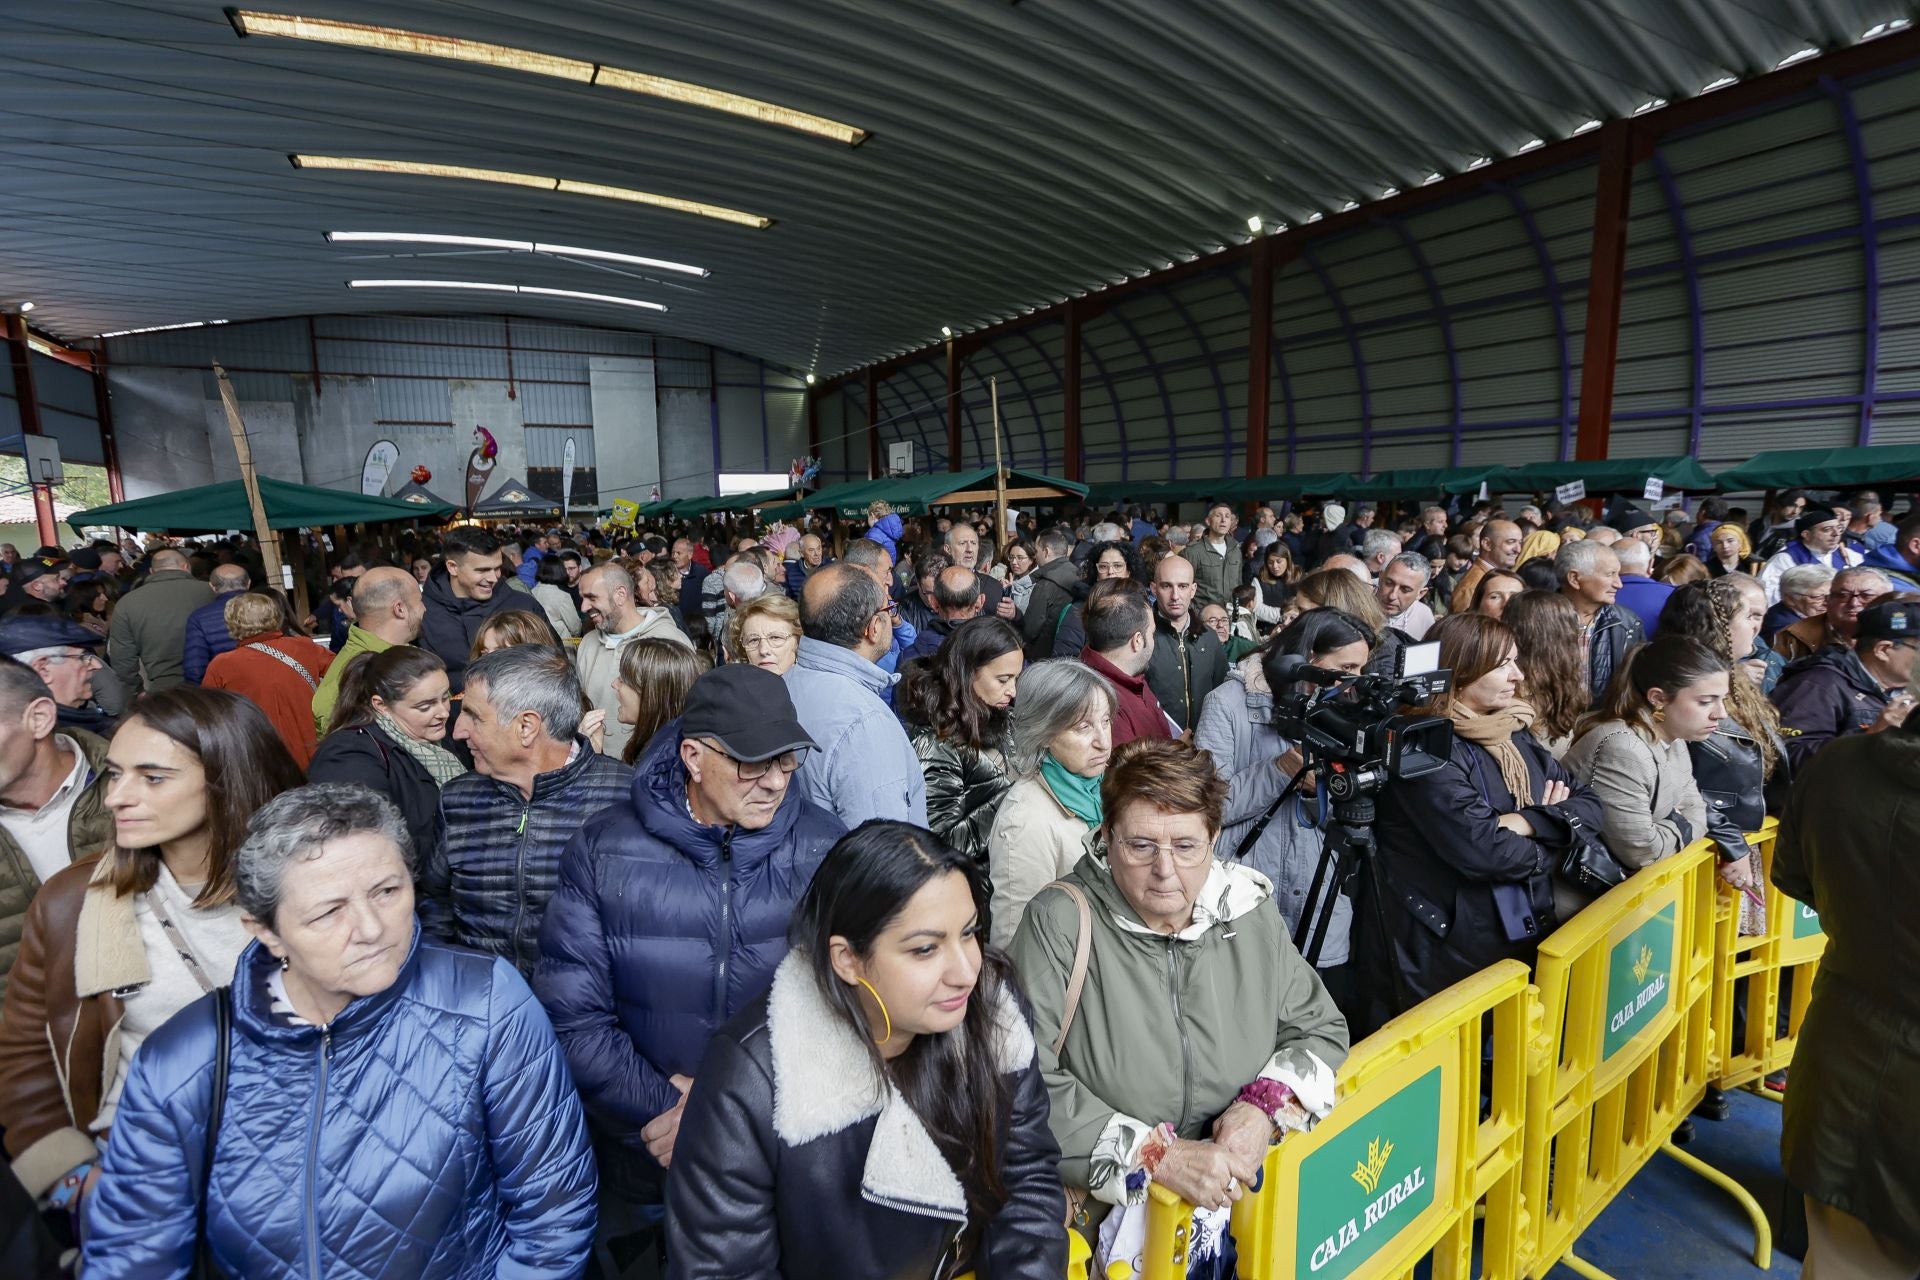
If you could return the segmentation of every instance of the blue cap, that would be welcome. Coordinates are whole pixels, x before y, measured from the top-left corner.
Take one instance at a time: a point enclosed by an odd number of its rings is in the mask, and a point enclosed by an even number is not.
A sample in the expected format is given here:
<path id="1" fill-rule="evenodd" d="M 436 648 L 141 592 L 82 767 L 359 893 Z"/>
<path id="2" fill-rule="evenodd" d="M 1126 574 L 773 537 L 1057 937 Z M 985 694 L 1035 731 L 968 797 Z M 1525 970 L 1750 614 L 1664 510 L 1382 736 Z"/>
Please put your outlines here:
<path id="1" fill-rule="evenodd" d="M 63 618 L 47 616 L 11 616 L 0 620 L 0 653 L 9 656 L 42 649 L 65 647 L 94 648 L 104 643 L 103 637 Z"/>

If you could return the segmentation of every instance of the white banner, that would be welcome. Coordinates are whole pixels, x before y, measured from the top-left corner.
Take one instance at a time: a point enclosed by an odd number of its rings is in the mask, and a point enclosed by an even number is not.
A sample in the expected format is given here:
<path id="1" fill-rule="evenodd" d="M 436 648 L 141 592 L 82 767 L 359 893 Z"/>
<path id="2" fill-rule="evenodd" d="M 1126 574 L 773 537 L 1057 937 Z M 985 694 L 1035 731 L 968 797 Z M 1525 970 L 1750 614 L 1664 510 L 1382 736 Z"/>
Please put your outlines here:
<path id="1" fill-rule="evenodd" d="M 564 444 L 561 484 L 562 490 L 562 518 L 570 511 L 576 460 L 576 445 L 574 437 L 568 436 Z"/>
<path id="2" fill-rule="evenodd" d="M 1556 487 L 1555 494 L 1557 502 L 1562 505 L 1566 505 L 1583 500 L 1586 495 L 1584 480 L 1577 480 Z"/>
<path id="3" fill-rule="evenodd" d="M 391 474 L 399 459 L 398 445 L 389 440 L 378 440 L 370 447 L 363 464 L 361 485 L 363 494 L 369 496 L 382 496 Z"/>

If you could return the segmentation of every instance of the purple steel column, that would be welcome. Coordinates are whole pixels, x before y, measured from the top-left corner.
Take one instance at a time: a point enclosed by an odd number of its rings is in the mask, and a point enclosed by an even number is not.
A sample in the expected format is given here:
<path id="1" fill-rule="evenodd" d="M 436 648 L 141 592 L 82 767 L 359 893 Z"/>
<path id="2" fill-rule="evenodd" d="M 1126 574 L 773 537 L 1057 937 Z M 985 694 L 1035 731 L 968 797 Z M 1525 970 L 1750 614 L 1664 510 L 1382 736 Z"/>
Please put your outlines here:
<path id="1" fill-rule="evenodd" d="M 945 342 L 946 389 L 945 410 L 948 471 L 961 471 L 961 451 L 960 354 L 956 338 L 950 337 Z"/>
<path id="2" fill-rule="evenodd" d="M 1372 433 L 1370 385 L 1361 342 L 1343 297 L 1330 275 L 1322 266 L 1310 245 L 1303 245 L 1300 254 L 1320 284 L 1334 308 L 1339 327 L 1347 340 L 1353 360 L 1360 404 L 1361 424 L 1361 473 L 1371 473 Z"/>
<path id="3" fill-rule="evenodd" d="M 1703 426 L 1705 393 L 1705 353 L 1703 302 L 1699 275 L 1692 237 L 1680 193 L 1664 154 L 1656 146 L 1651 157 L 1651 166 L 1665 198 L 1682 265 L 1685 290 L 1688 302 L 1691 352 L 1688 455 L 1698 457 Z"/>
<path id="4" fill-rule="evenodd" d="M 1864 447 L 1871 443 L 1880 341 L 1880 292 L 1881 280 L 1874 198 L 1869 160 L 1857 113 L 1850 92 L 1830 77 L 1822 76 L 1819 84 L 1833 101 L 1841 119 L 1843 135 L 1848 148 L 1860 217 L 1860 234 L 1864 276 L 1864 344 L 1860 414 L 1856 444 Z"/>
<path id="5" fill-rule="evenodd" d="M 1190 313 L 1170 287 L 1165 293 L 1166 299 L 1187 326 L 1200 352 L 1205 356 L 1215 388 L 1222 428 L 1222 477 L 1231 477 L 1234 458 L 1231 417 L 1222 375 L 1211 344 L 1193 320 Z"/>
<path id="6" fill-rule="evenodd" d="M 1437 277 L 1419 244 L 1402 219 L 1394 218 L 1388 220 L 1401 239 L 1426 287 L 1442 337 L 1446 355 L 1449 378 L 1451 431 L 1449 465 L 1456 468 L 1461 465 L 1463 427 L 1463 395 L 1460 359 L 1451 324 L 1451 318 L 1444 301 Z"/>
<path id="7" fill-rule="evenodd" d="M 718 476 L 722 469 L 722 449 L 720 416 L 718 396 L 717 362 L 713 347 L 708 347 L 711 446 L 715 478 L 715 492 L 718 492 Z"/>
<path id="8" fill-rule="evenodd" d="M 1070 299 L 1065 308 L 1061 369 L 1063 448 L 1064 455 L 1063 478 L 1080 482 L 1084 478 L 1085 465 L 1081 418 L 1082 402 L 1081 387 L 1083 309 L 1077 299 Z"/>
<path id="9" fill-rule="evenodd" d="M 1045 427 L 1041 421 L 1032 394 L 1019 370 L 992 344 L 982 344 L 981 353 L 992 355 L 1006 370 L 1022 397 L 1026 400 L 1029 417 L 1034 424 L 1041 453 L 1040 466 L 1041 472 L 1048 472 L 1050 465 L 1050 453 L 1047 447 Z M 1013 437 L 1009 430 L 1006 439 L 1006 465 L 1010 467 L 1019 466 L 1019 461 L 1013 450 Z"/>
<path id="10" fill-rule="evenodd" d="M 1110 312 L 1114 320 L 1124 329 L 1139 351 L 1158 389 L 1166 421 L 1167 436 L 1168 478 L 1178 477 L 1178 441 L 1170 394 L 1164 377 L 1152 354 L 1146 347 L 1137 330 L 1120 309 L 1116 308 Z"/>
<path id="11" fill-rule="evenodd" d="M 1522 223 L 1539 264 L 1547 297 L 1553 312 L 1556 336 L 1560 357 L 1560 435 L 1557 461 L 1567 460 L 1574 420 L 1572 403 L 1571 348 L 1564 301 L 1553 259 L 1533 211 L 1518 188 L 1497 183 L 1495 189 L 1504 191 Z"/>
<path id="12" fill-rule="evenodd" d="M 869 366 L 865 372 L 864 386 L 866 406 L 868 470 L 870 480 L 879 478 L 883 473 L 878 426 L 878 384 L 876 368 Z"/>

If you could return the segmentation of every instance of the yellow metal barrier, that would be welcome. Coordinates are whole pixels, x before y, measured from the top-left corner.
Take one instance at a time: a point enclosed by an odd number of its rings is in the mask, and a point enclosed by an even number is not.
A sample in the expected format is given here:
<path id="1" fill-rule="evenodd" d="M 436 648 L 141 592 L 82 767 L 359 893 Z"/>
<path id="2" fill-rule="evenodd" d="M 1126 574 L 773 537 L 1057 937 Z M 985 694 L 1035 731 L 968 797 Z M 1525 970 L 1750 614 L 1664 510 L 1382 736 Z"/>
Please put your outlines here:
<path id="1" fill-rule="evenodd" d="M 1533 1005 L 1524 965 L 1504 961 L 1420 1004 L 1355 1046 L 1339 1077 L 1339 1104 L 1312 1132 L 1291 1137 L 1269 1152 L 1258 1188 L 1236 1203 L 1232 1223 L 1241 1280 L 1364 1280 L 1411 1276 L 1418 1261 L 1431 1255 L 1433 1280 L 1468 1280 L 1476 1204 L 1486 1202 L 1484 1280 L 1515 1280 L 1520 1274 L 1519 1242 L 1526 1237 L 1520 1183 L 1527 1044 L 1533 1032 Z M 1180 1280 L 1186 1271 L 1193 1208 L 1155 1186 L 1148 1222 L 1144 1280 Z"/>
<path id="2" fill-rule="evenodd" d="M 1765 871 L 1766 933 L 1746 938 L 1738 935 L 1739 897 L 1722 894 L 1717 922 L 1712 1023 L 1715 1034 L 1715 1066 L 1712 1082 L 1724 1090 L 1756 1086 L 1764 1076 L 1788 1066 L 1796 1047 L 1800 1026 L 1810 1003 L 1812 982 L 1827 940 L 1814 910 L 1780 892 L 1770 881 L 1778 822 L 1770 818 L 1750 840 L 1761 853 Z M 1746 1016 L 1743 1037 L 1735 1044 L 1735 1002 L 1743 1002 Z M 1784 1034 L 1779 1031 L 1779 1013 L 1783 994 L 1788 1005 L 1788 1025 Z M 1744 994 L 1735 985 L 1744 979 Z"/>
<path id="3" fill-rule="evenodd" d="M 1088 1280 L 1091 1257 L 1091 1250 L 1085 1239 L 1079 1232 L 1069 1229 L 1065 1231 L 1069 1245 L 1069 1255 L 1066 1280 Z M 956 1277 L 955 1280 L 977 1280 L 974 1272 L 968 1272 Z"/>
<path id="4" fill-rule="evenodd" d="M 1557 930 L 1542 944 L 1534 972 L 1543 1014 L 1526 1105 L 1524 1197 L 1535 1231 L 1528 1274 L 1540 1278 L 1560 1262 L 1591 1278 L 1605 1275 L 1571 1252 L 1579 1236 L 1656 1151 L 1665 1151 L 1734 1195 L 1756 1224 L 1756 1262 L 1765 1268 L 1771 1247 L 1765 1216 L 1749 1194 L 1725 1176 L 1671 1145 L 1670 1136 L 1705 1094 L 1711 1063 L 1716 927 L 1719 894 L 1713 848 L 1704 841 L 1631 877 Z"/>

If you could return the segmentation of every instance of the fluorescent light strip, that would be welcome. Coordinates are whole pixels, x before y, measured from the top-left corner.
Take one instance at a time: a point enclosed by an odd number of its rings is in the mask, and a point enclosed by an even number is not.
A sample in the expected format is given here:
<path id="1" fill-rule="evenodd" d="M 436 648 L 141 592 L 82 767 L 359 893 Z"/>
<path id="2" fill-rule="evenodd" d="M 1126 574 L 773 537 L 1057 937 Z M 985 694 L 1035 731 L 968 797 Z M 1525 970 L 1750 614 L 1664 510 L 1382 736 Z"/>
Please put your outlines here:
<path id="1" fill-rule="evenodd" d="M 704 277 L 711 275 L 708 270 L 691 265 L 641 256 L 580 247 L 486 237 L 425 233 L 335 232 L 324 233 L 329 242 L 415 243 L 492 249 L 604 260 Z"/>
<path id="2" fill-rule="evenodd" d="M 190 322 L 136 328 L 125 330 L 107 332 L 95 335 L 98 338 L 109 338 L 223 325 L 230 323 L 225 318 L 206 321 Z"/>
<path id="3" fill-rule="evenodd" d="M 346 287 L 357 289 L 390 289 L 469 290 L 558 297 L 605 303 L 663 312 L 669 309 L 663 304 L 620 296 L 541 287 L 481 282 L 398 279 L 384 280 L 349 280 Z"/>
<path id="4" fill-rule="evenodd" d="M 679 212 L 684 212 L 758 229 L 773 225 L 770 218 L 720 206 L 614 186 L 514 172 L 463 166 L 372 158 L 293 154 L 288 157 L 294 168 L 453 178 L 586 195 L 646 205 Z"/>
<path id="5" fill-rule="evenodd" d="M 637 93 L 799 131 L 855 147 L 871 136 L 869 131 L 837 121 L 736 94 L 640 72 L 506 46 L 378 26 L 291 15 L 229 9 L 227 15 L 240 36 L 272 36 L 480 64 Z"/>

